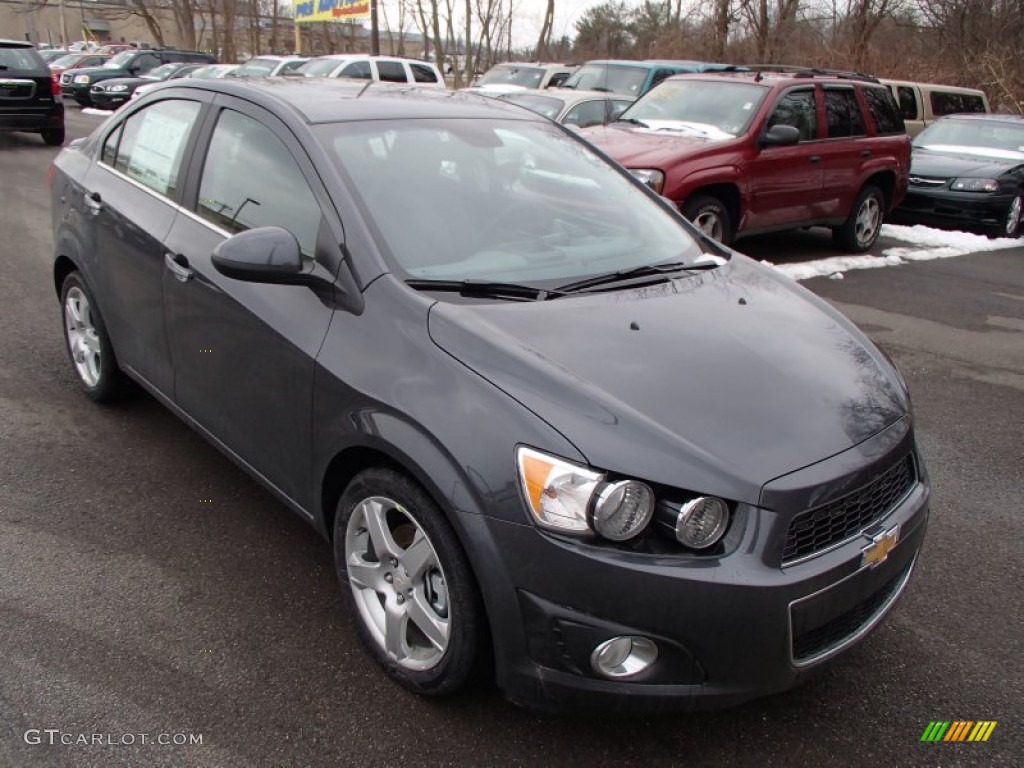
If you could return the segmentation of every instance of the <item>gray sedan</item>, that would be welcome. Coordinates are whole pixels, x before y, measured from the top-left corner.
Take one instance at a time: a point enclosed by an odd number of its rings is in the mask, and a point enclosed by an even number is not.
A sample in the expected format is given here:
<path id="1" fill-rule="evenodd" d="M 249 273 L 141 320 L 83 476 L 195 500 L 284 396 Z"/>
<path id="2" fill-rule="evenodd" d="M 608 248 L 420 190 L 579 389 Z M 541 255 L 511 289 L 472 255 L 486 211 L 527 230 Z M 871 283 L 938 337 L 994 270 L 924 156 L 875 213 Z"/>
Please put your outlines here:
<path id="1" fill-rule="evenodd" d="M 606 124 L 615 120 L 635 99 L 631 97 L 602 91 L 557 89 L 540 92 L 530 91 L 519 91 L 500 94 L 496 98 L 524 107 L 561 124 L 582 128 Z"/>

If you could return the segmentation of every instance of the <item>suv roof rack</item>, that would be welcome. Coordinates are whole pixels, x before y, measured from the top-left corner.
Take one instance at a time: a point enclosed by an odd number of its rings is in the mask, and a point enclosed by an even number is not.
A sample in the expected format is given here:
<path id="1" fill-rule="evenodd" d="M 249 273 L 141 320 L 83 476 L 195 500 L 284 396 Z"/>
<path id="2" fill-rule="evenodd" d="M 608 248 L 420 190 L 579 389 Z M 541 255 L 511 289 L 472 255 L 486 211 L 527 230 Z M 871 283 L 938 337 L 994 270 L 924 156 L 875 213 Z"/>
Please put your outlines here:
<path id="1" fill-rule="evenodd" d="M 853 71 L 780 64 L 750 64 L 742 66 L 741 71 L 744 69 L 757 73 L 756 79 L 760 80 L 763 73 L 791 74 L 797 77 L 811 78 L 816 77 L 833 77 L 875 83 L 881 82 L 877 77 L 864 73 Z"/>

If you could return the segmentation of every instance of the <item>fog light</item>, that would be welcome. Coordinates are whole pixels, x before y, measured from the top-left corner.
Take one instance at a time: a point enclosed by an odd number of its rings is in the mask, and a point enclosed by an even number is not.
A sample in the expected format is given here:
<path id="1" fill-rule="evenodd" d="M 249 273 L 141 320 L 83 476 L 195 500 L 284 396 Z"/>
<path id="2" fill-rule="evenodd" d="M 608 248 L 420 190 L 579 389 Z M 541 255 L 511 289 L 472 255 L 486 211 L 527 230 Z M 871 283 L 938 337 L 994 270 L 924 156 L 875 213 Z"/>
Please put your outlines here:
<path id="1" fill-rule="evenodd" d="M 648 638 L 637 636 L 620 636 L 603 642 L 595 648 L 590 659 L 594 671 L 603 676 L 614 679 L 628 678 L 644 671 L 657 659 L 658 653 L 656 644 Z"/>
<path id="2" fill-rule="evenodd" d="M 729 519 L 729 509 L 724 501 L 715 497 L 699 497 L 688 502 L 681 507 L 676 519 L 675 532 L 677 540 L 685 546 L 695 549 L 705 549 L 715 544 L 725 532 Z"/>
<path id="3" fill-rule="evenodd" d="M 638 535 L 649 523 L 654 511 L 654 493 L 645 483 L 628 480 L 607 484 L 598 488 L 591 515 L 591 524 L 595 531 L 605 538 L 614 541 L 623 541 Z"/>

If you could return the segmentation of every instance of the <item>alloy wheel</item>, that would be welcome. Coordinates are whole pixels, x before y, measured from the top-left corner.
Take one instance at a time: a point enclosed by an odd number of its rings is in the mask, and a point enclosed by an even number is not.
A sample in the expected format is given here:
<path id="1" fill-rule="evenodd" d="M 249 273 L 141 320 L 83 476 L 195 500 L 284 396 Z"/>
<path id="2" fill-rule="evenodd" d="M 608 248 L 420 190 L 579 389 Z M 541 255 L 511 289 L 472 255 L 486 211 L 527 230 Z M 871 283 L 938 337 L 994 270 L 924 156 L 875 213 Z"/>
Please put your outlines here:
<path id="1" fill-rule="evenodd" d="M 693 223 L 705 234 L 716 240 L 721 241 L 724 229 L 722 220 L 717 211 L 711 210 L 704 210 L 695 217 Z"/>
<path id="2" fill-rule="evenodd" d="M 872 242 L 876 236 L 881 223 L 881 206 L 877 198 L 869 194 L 863 201 L 858 211 L 855 223 L 855 234 L 858 244 L 864 245 Z"/>
<path id="3" fill-rule="evenodd" d="M 1013 199 L 1008 212 L 1005 227 L 1006 236 L 1015 237 L 1021 221 L 1022 211 L 1022 207 L 1024 207 L 1024 201 L 1022 201 L 1022 197 L 1018 195 Z"/>
<path id="4" fill-rule="evenodd" d="M 362 500 L 355 507 L 348 522 L 345 540 L 345 562 L 349 583 L 362 620 L 376 642 L 400 666 L 413 671 L 429 670 L 440 662 L 448 646 L 450 634 L 450 607 L 447 581 L 434 546 L 412 514 L 394 500 L 379 495 Z"/>
<path id="5" fill-rule="evenodd" d="M 73 286 L 67 293 L 64 308 L 64 316 L 67 333 L 67 342 L 75 368 L 82 381 L 89 387 L 96 387 L 100 380 L 102 367 L 101 344 L 88 298 L 82 290 Z"/>

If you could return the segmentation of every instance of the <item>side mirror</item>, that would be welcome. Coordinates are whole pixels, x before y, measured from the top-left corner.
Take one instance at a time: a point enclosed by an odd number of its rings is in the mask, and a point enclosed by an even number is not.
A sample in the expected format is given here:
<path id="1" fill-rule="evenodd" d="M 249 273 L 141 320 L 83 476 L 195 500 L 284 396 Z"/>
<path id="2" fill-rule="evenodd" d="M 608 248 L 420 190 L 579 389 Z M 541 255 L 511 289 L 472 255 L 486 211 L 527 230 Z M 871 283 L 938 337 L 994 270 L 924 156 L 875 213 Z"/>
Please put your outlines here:
<path id="1" fill-rule="evenodd" d="M 228 238 L 215 248 L 211 260 L 216 270 L 227 277 L 246 282 L 295 284 L 304 282 L 303 265 L 299 244 L 293 234 L 280 227 L 268 226 L 244 231 Z"/>
<path id="2" fill-rule="evenodd" d="M 800 139 L 800 131 L 796 127 L 783 124 L 776 124 L 769 129 L 762 137 L 759 142 L 762 147 L 783 146 L 791 146 L 797 144 Z"/>

